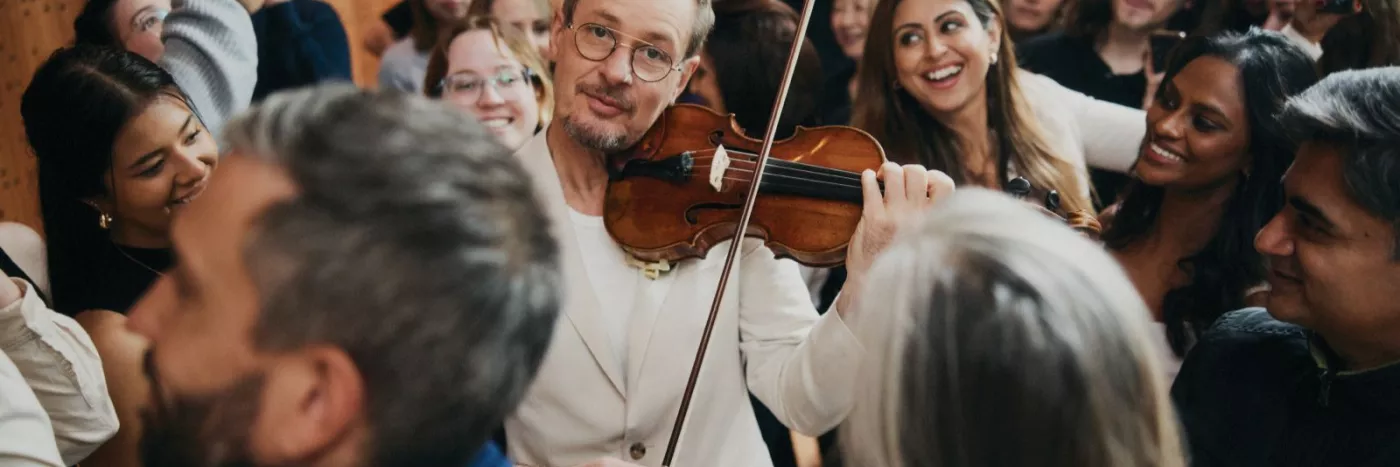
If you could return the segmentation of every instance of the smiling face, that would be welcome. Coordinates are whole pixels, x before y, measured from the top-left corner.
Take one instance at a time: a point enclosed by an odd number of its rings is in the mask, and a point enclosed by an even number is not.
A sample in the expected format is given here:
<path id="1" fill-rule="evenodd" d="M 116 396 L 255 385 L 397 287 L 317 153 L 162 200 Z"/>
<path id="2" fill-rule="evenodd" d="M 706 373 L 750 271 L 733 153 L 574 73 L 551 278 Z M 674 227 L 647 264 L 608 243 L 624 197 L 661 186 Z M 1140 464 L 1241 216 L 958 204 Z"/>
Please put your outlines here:
<path id="1" fill-rule="evenodd" d="M 153 62 L 158 62 L 163 54 L 164 45 L 161 39 L 165 17 L 172 8 L 171 0 L 120 0 L 113 7 L 110 18 L 112 31 L 124 48 Z"/>
<path id="2" fill-rule="evenodd" d="M 111 168 L 105 178 L 108 184 L 106 192 L 112 195 L 89 201 L 114 218 L 113 239 L 121 244 L 140 247 L 163 247 L 168 245 L 170 216 L 171 211 L 180 208 L 202 192 L 218 158 L 216 142 L 182 100 L 163 94 L 123 127 L 115 141 Z"/>
<path id="3" fill-rule="evenodd" d="M 539 109 L 534 88 L 525 75 L 525 68 L 504 43 L 489 29 L 478 29 L 458 35 L 451 43 L 447 51 L 447 83 L 441 95 L 454 106 L 475 116 L 506 146 L 513 149 L 518 148 L 533 135 L 540 122 Z"/>
<path id="4" fill-rule="evenodd" d="M 614 152 L 633 145 L 652 126 L 664 109 L 680 95 L 698 63 L 698 57 L 683 58 L 689 43 L 697 7 L 695 0 L 579 0 L 572 18 L 573 28 L 568 28 L 560 14 L 553 24 L 552 44 L 557 44 L 555 75 L 556 118 L 572 139 L 586 148 L 604 152 Z M 643 81 L 634 72 L 634 62 L 640 68 L 664 71 L 665 75 L 653 82 Z M 608 54 L 609 45 L 615 39 L 619 45 Z M 591 59 L 582 54 L 581 50 L 590 54 Z"/>
<path id="5" fill-rule="evenodd" d="M 1135 170 L 1140 179 L 1150 185 L 1197 189 L 1215 187 L 1233 182 L 1250 163 L 1250 124 L 1246 113 L 1245 96 L 1236 66 L 1217 57 L 1203 56 L 1188 63 L 1170 82 L 1164 83 L 1162 91 L 1147 112 L 1148 129 Z"/>
<path id="6" fill-rule="evenodd" d="M 985 104 L 987 74 L 1000 45 L 1000 26 L 995 19 L 984 25 L 966 0 L 905 0 L 898 5 L 894 13 L 894 62 L 898 84 L 921 104 L 925 110 L 937 116 L 955 113 L 975 102 Z"/>
<path id="7" fill-rule="evenodd" d="M 1268 280 L 1271 287 L 1267 306 L 1270 314 L 1276 318 L 1318 331 L 1333 344 L 1345 343 L 1354 348 L 1389 348 L 1400 330 L 1400 298 L 1395 284 L 1400 283 L 1400 262 L 1395 261 L 1396 233 L 1393 226 L 1365 209 L 1348 194 L 1343 179 L 1344 156 L 1336 146 L 1309 142 L 1302 145 L 1283 182 L 1287 205 L 1257 234 L 1255 248 L 1267 257 L 1270 270 Z"/>
<path id="8" fill-rule="evenodd" d="M 832 7 L 831 24 L 835 38 L 842 51 L 847 57 L 858 61 L 862 57 L 873 11 L 873 0 L 835 0 Z"/>
<path id="9" fill-rule="evenodd" d="M 1131 30 L 1148 31 L 1156 30 L 1166 23 L 1180 8 L 1183 0 L 1112 0 L 1113 16 L 1116 23 Z"/>

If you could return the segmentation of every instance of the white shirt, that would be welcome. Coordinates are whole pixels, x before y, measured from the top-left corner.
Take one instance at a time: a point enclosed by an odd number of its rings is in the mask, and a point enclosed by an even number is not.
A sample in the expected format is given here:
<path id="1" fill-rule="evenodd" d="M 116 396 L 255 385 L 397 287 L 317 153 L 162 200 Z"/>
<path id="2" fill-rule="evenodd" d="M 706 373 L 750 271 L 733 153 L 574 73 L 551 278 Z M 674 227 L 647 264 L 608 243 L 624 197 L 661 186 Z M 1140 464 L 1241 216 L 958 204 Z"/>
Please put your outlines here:
<path id="1" fill-rule="evenodd" d="M 15 365 L 4 353 L 0 353 L 0 465 L 11 466 L 30 466 L 63 467 L 52 434 L 52 426 L 42 407 Z"/>
<path id="2" fill-rule="evenodd" d="M 13 459 L 44 458 L 55 445 L 62 456 L 62 465 L 73 465 L 85 458 L 114 435 L 118 428 L 117 414 L 108 393 L 100 358 L 89 336 L 73 319 L 49 310 L 25 281 L 9 278 L 19 285 L 23 298 L 0 309 L 0 349 L 4 355 L 0 373 L 12 368 L 19 374 L 0 375 L 0 465 L 29 465 L 9 463 Z M 34 419 L 22 413 L 31 398 L 36 398 L 46 416 L 43 441 L 36 441 Z M 12 415 L 9 410 L 21 410 Z"/>
<path id="3" fill-rule="evenodd" d="M 588 274 L 588 280 L 600 302 L 616 360 L 622 368 L 627 368 L 627 344 L 629 323 L 638 285 L 642 277 L 642 271 L 629 265 L 625 253 L 608 234 L 601 216 L 587 216 L 570 208 L 569 213 Z"/>
<path id="4" fill-rule="evenodd" d="M 1279 31 L 1280 33 L 1302 48 L 1306 52 L 1315 60 L 1320 59 L 1323 54 L 1323 50 L 1320 44 L 1313 42 L 1304 36 L 1294 28 L 1291 22 Z"/>
<path id="5" fill-rule="evenodd" d="M 378 84 L 380 89 L 395 89 L 417 94 L 423 94 L 423 88 L 426 77 L 426 69 L 430 58 L 428 51 L 419 51 L 415 49 L 413 40 L 411 36 L 398 41 L 387 49 L 381 61 L 378 77 Z"/>

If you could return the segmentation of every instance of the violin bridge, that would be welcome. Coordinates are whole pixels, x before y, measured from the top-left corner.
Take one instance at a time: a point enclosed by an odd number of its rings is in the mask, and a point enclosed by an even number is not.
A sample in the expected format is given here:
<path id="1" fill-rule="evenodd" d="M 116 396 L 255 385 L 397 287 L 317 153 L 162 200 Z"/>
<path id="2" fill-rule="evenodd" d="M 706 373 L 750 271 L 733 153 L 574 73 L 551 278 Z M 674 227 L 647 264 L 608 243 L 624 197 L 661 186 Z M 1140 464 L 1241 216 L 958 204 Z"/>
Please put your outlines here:
<path id="1" fill-rule="evenodd" d="M 668 260 L 661 260 L 654 262 L 646 262 L 629 255 L 626 259 L 629 265 L 641 269 L 645 277 L 651 280 L 656 280 L 664 272 L 668 272 L 672 269 Z"/>
<path id="2" fill-rule="evenodd" d="M 727 172 L 730 162 L 725 149 L 722 145 L 719 145 L 716 150 L 710 167 L 709 180 L 712 187 L 718 192 L 723 191 L 723 184 L 724 176 Z"/>

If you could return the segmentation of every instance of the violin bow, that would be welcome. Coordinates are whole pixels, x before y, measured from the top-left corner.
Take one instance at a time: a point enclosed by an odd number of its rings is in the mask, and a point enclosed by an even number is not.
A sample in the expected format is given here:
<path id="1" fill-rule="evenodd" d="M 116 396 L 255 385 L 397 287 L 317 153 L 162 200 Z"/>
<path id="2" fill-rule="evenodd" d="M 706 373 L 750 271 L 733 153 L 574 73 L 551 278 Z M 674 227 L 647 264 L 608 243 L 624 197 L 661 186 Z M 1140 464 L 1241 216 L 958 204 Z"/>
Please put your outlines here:
<path id="1" fill-rule="evenodd" d="M 759 192 L 760 182 L 764 174 L 793 77 L 808 28 L 814 0 L 805 0 L 792 43 L 786 67 L 762 143 L 742 212 L 727 254 L 706 324 L 694 361 L 661 465 L 665 467 L 670 467 L 682 432 L 696 385 L 735 259 L 739 254 Z"/>

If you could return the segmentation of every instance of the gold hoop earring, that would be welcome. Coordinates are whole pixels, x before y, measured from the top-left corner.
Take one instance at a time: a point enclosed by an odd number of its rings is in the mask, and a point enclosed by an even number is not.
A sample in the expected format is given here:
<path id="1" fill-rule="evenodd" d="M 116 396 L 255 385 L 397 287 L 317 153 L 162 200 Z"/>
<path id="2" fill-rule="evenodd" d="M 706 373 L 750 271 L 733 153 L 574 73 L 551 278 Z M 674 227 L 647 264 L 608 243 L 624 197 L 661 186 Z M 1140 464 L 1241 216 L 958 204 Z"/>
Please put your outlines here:
<path id="1" fill-rule="evenodd" d="M 101 212 L 98 219 L 99 227 L 105 230 L 109 228 L 113 220 L 111 216 L 104 212 Z"/>

